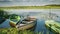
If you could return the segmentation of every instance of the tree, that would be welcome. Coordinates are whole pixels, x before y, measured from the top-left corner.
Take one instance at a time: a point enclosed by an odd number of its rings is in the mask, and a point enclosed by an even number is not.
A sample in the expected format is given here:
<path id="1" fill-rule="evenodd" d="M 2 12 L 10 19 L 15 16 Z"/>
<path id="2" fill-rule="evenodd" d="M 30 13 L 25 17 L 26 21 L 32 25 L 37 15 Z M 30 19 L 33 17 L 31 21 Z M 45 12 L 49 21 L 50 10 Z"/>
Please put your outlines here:
<path id="1" fill-rule="evenodd" d="M 8 18 L 8 13 L 6 11 L 2 10 L 0 10 L 0 18 Z"/>

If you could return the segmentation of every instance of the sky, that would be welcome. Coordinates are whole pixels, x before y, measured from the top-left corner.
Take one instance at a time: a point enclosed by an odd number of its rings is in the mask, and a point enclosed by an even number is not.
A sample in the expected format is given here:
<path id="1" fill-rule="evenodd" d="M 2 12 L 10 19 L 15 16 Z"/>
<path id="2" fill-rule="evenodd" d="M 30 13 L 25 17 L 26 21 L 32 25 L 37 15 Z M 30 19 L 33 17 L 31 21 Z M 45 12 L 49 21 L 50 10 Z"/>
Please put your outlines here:
<path id="1" fill-rule="evenodd" d="M 50 4 L 60 4 L 60 0 L 0 0 L 0 7 L 7 6 L 40 6 Z"/>

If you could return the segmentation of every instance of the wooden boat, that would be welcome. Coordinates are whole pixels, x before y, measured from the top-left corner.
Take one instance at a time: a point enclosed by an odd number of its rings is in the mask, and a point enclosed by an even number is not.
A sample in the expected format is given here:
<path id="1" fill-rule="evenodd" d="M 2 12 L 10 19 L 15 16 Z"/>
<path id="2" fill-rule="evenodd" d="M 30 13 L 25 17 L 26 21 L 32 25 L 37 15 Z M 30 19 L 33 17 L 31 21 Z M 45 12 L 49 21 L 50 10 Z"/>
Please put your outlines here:
<path id="1" fill-rule="evenodd" d="M 14 15 L 11 15 L 9 19 L 10 19 L 10 26 L 15 27 L 16 25 L 20 20 L 20 16 L 16 15 L 12 14 Z"/>
<path id="2" fill-rule="evenodd" d="M 58 34 L 60 34 L 60 23 L 53 20 L 47 20 L 46 22 L 45 20 L 45 25 L 49 28 L 54 32 Z"/>
<path id="3" fill-rule="evenodd" d="M 35 26 L 36 24 L 37 19 L 35 18 L 27 17 L 29 18 L 27 18 L 21 21 L 23 22 L 19 23 L 17 23 L 19 24 L 15 27 L 18 28 L 18 30 L 24 30 L 29 29 Z"/>
<path id="4" fill-rule="evenodd" d="M 10 25 L 13 27 L 15 27 L 19 30 L 23 30 L 33 28 L 31 27 L 35 26 L 37 19 L 33 17 L 28 17 L 20 20 L 20 19 L 19 15 L 18 17 L 13 19 L 12 17 L 11 19 L 12 15 L 10 18 Z M 15 17 L 16 17 L 16 16 L 15 15 Z"/>

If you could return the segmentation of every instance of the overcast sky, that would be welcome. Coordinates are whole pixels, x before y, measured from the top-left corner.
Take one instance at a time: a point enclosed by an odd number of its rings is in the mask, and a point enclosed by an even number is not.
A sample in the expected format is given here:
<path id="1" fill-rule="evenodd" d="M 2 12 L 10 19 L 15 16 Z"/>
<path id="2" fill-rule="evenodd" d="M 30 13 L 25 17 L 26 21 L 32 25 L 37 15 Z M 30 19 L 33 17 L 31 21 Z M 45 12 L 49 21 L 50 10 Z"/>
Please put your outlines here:
<path id="1" fill-rule="evenodd" d="M 3 6 L 26 6 L 37 5 L 37 6 L 40 5 L 38 6 L 49 4 L 60 4 L 60 0 L 0 0 L 0 7 Z"/>

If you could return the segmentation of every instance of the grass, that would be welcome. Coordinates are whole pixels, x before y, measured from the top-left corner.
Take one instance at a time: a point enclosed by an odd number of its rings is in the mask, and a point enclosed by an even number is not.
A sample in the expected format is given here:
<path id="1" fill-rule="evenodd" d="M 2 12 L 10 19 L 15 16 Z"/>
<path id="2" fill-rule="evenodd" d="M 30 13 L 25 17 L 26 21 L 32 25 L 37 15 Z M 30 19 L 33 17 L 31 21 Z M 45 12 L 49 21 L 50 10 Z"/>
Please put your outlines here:
<path id="1" fill-rule="evenodd" d="M 0 34 L 44 34 L 43 30 L 42 32 L 36 32 L 28 30 L 21 30 L 23 31 L 18 30 L 15 28 L 6 28 L 4 29 L 0 29 Z M 46 34 L 49 34 L 49 32 L 46 32 Z"/>
<path id="2" fill-rule="evenodd" d="M 5 7 L 0 7 L 0 9 L 52 9 L 50 8 L 55 9 L 60 9 L 60 6 L 54 6 L 50 5 L 52 6 L 48 5 L 46 6 L 17 6 Z"/>

